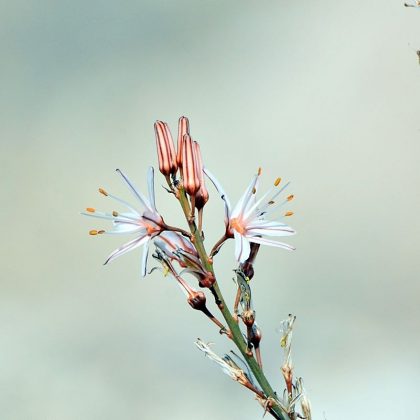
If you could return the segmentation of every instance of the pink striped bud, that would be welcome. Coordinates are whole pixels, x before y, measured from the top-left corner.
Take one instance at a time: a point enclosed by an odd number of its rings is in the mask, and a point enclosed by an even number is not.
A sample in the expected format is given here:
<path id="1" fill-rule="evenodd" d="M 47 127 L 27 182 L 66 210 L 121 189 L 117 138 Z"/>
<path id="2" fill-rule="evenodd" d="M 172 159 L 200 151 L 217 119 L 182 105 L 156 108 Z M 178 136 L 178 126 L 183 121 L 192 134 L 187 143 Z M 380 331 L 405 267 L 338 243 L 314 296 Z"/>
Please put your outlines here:
<path id="1" fill-rule="evenodd" d="M 183 154 L 182 163 L 183 179 L 183 183 L 185 191 L 191 196 L 195 196 L 200 187 L 200 180 L 199 175 L 197 169 L 197 160 L 194 143 L 190 136 L 187 134 L 184 135 Z"/>
<path id="2" fill-rule="evenodd" d="M 195 140 L 194 143 L 196 158 L 196 168 L 200 182 L 200 187 L 196 194 L 195 199 L 195 205 L 198 210 L 204 207 L 207 202 L 209 198 L 209 194 L 206 188 L 204 177 L 202 157 L 199 144 Z"/>
<path id="3" fill-rule="evenodd" d="M 178 128 L 178 134 L 177 151 L 177 155 L 176 160 L 179 167 L 182 168 L 183 152 L 184 135 L 189 134 L 189 122 L 187 118 L 183 116 L 179 119 Z"/>
<path id="4" fill-rule="evenodd" d="M 159 168 L 160 172 L 164 175 L 167 176 L 175 174 L 178 168 L 173 140 L 168 126 L 165 122 L 158 121 L 154 125 L 155 129 L 157 150 L 158 154 Z"/>

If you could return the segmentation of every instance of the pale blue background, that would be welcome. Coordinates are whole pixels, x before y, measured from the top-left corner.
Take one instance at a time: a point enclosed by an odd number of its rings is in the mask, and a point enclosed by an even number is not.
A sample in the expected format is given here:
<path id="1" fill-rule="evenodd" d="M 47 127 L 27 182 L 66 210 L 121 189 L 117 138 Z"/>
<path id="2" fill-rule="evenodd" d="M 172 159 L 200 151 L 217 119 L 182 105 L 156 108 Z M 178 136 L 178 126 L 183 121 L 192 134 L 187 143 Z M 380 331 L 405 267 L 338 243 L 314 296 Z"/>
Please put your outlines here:
<path id="1" fill-rule="evenodd" d="M 258 166 L 264 167 L 263 190 L 278 176 L 293 180 L 290 191 L 297 195 L 291 223 L 300 233 L 289 241 L 299 249 L 294 253 L 264 247 L 257 263 L 254 293 L 258 320 L 264 334 L 262 349 L 266 371 L 276 388 L 282 390 L 280 337 L 274 330 L 290 311 L 298 316 L 293 350 L 296 373 L 304 377 L 316 419 L 358 420 L 417 418 L 420 379 L 419 346 L 419 236 L 420 68 L 415 50 L 420 49 L 420 10 L 403 8 L 402 1 L 276 1 L 124 1 L 120 2 L 44 1 L 2 2 L 0 15 L 1 81 L 1 166 L 2 262 L 0 306 L 0 417 L 5 420 L 260 419 L 263 411 L 248 392 L 228 379 L 192 345 L 196 336 L 215 343 L 214 349 L 221 354 L 231 347 L 203 317 L 189 309 L 173 281 L 156 273 L 144 280 L 139 279 L 139 252 L 135 252 L 104 268 L 101 263 L 122 238 L 88 237 L 89 228 L 106 226 L 77 215 L 86 205 L 113 210 L 95 191 L 99 185 L 125 197 L 129 197 L 113 169 L 123 167 L 144 190 L 147 165 L 155 164 L 153 121 L 164 119 L 174 127 L 180 114 L 190 116 L 193 136 L 200 141 L 206 164 L 216 173 L 235 202 Z M 234 291 L 231 278 L 234 265 L 231 243 L 216 260 L 220 283 L 231 301 Z M 210 243 L 222 233 L 222 207 L 213 190 L 205 226 Z M 159 210 L 173 223 L 181 220 L 174 202 L 158 187 Z"/>

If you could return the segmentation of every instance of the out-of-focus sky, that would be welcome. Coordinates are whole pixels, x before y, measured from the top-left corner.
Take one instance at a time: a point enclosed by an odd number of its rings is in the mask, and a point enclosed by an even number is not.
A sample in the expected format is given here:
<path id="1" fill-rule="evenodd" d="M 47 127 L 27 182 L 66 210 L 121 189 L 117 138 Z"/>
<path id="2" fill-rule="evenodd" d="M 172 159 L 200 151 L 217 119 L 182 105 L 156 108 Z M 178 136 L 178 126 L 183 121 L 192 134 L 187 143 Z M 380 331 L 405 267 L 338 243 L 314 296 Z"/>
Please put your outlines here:
<path id="1" fill-rule="evenodd" d="M 276 329 L 289 312 L 297 315 L 293 349 L 296 375 L 303 376 L 313 406 L 314 418 L 332 420 L 416 418 L 420 384 L 419 331 L 419 241 L 420 67 L 415 50 L 420 49 L 420 10 L 404 8 L 401 1 L 372 2 L 306 1 L 159 1 L 85 2 L 77 1 L 2 1 L 0 17 L 1 79 L 0 111 L 1 129 L 1 165 L 2 263 L 0 306 L 0 418 L 7 420 L 258 419 L 263 412 L 250 393 L 233 382 L 192 345 L 197 336 L 214 343 L 214 350 L 220 354 L 232 348 L 205 319 L 189 308 L 174 281 L 157 273 L 140 280 L 140 254 L 137 250 L 105 267 L 101 263 L 123 238 L 87 236 L 88 229 L 107 226 L 77 214 L 88 205 L 109 211 L 111 203 L 96 193 L 99 185 L 126 199 L 130 195 L 113 170 L 121 167 L 145 190 L 147 166 L 156 165 L 153 124 L 156 119 L 166 120 L 175 131 L 179 115 L 189 116 L 193 137 L 201 142 L 205 163 L 219 178 L 233 202 L 239 197 L 259 165 L 263 168 L 262 189 L 268 188 L 278 175 L 293 182 L 288 190 L 296 195 L 290 223 L 299 233 L 288 241 L 298 247 L 295 253 L 263 247 L 257 261 L 253 289 L 257 319 L 263 332 L 262 350 L 266 372 L 276 390 L 283 390 L 280 368 L 282 356 Z M 223 233 L 223 206 L 213 189 L 205 212 L 208 247 Z M 233 246 L 229 242 L 215 260 L 219 281 L 229 301 L 233 301 Z M 177 205 L 160 187 L 164 179 L 157 180 L 158 208 L 169 222 L 182 223 Z"/>

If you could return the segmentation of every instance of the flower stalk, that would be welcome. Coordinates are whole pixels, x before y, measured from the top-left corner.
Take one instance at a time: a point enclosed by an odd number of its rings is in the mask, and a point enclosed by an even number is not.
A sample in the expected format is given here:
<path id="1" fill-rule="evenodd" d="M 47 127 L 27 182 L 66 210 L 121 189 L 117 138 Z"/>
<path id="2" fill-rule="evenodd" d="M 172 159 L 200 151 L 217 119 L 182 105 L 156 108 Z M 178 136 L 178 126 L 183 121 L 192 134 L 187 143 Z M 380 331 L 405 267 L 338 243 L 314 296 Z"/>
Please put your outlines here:
<path id="1" fill-rule="evenodd" d="M 253 355 L 249 353 L 247 344 L 237 323 L 233 317 L 225 301 L 216 279 L 211 290 L 215 298 L 217 304 L 228 326 L 229 330 L 228 335 L 236 345 L 263 391 L 266 396 L 273 399 L 271 410 L 276 414 L 278 419 L 283 420 L 287 419 L 286 415 L 282 408 L 275 403 L 277 396 L 264 374 L 258 362 Z M 179 189 L 179 200 L 189 226 L 191 233 L 193 236 L 193 241 L 204 267 L 214 275 L 213 264 L 206 251 L 201 234 L 196 225 L 194 220 L 190 217 L 191 213 L 191 208 L 184 190 L 181 186 Z"/>

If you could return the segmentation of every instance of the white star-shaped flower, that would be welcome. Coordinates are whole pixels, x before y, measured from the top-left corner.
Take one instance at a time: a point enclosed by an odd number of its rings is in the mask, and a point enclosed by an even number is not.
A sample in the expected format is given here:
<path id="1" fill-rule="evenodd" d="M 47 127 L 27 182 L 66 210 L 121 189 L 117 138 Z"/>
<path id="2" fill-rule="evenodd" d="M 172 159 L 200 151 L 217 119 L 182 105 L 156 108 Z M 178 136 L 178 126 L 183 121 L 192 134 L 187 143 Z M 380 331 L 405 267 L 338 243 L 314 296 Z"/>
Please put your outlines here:
<path id="1" fill-rule="evenodd" d="M 121 170 L 117 169 L 130 191 L 140 204 L 142 208 L 141 211 L 124 200 L 110 194 L 100 187 L 99 192 L 104 196 L 110 198 L 126 207 L 129 211 L 121 213 L 116 211 L 109 213 L 99 212 L 92 208 L 87 208 L 83 215 L 94 217 L 111 221 L 113 226 L 111 230 L 91 230 L 90 235 L 105 234 L 130 234 L 135 235 L 134 239 L 124 244 L 111 253 L 106 260 L 104 265 L 132 250 L 144 245 L 142 261 L 142 276 L 146 276 L 147 266 L 147 260 L 150 240 L 161 233 L 164 229 L 165 225 L 163 220 L 156 208 L 155 202 L 154 185 L 154 170 L 151 166 L 148 171 L 148 198 L 138 191 L 130 180 Z"/>
<path id="2" fill-rule="evenodd" d="M 225 204 L 225 214 L 226 236 L 235 238 L 235 256 L 238 262 L 243 263 L 250 255 L 250 242 L 282 248 L 289 250 L 295 250 L 293 246 L 263 237 L 265 236 L 274 237 L 295 235 L 296 231 L 283 222 L 267 220 L 267 216 L 275 209 L 292 200 L 294 196 L 290 195 L 280 202 L 276 202 L 277 198 L 289 184 L 279 187 L 281 181 L 280 178 L 276 179 L 273 188 L 265 194 L 258 200 L 256 200 L 256 194 L 261 170 L 254 176 L 245 192 L 232 211 L 230 203 L 223 189 L 220 184 L 211 172 L 206 167 L 204 171 L 219 193 Z M 286 212 L 283 216 L 291 216 L 293 212 Z"/>

